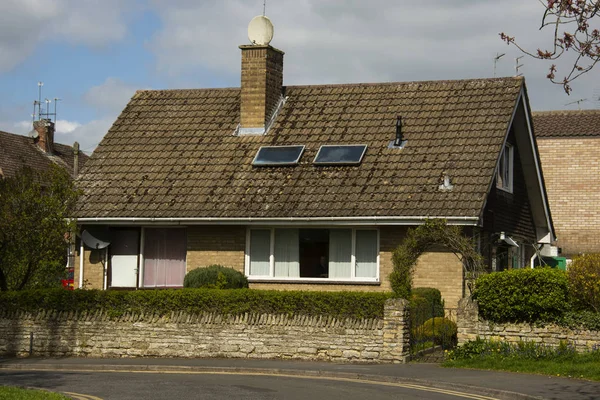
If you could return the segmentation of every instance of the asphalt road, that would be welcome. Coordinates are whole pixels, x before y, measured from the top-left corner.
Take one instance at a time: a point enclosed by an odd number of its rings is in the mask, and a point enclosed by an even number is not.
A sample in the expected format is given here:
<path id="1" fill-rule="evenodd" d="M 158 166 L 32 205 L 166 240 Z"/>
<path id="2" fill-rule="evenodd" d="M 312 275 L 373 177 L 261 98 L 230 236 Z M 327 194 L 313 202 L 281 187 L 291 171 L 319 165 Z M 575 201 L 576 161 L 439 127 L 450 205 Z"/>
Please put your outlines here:
<path id="1" fill-rule="evenodd" d="M 22 386 L 48 389 L 59 392 L 69 392 L 75 398 L 89 400 L 167 399 L 171 400 L 198 399 L 257 399 L 290 399 L 331 400 L 335 399 L 354 400 L 363 400 L 404 399 L 408 400 L 423 399 L 440 400 L 461 399 L 492 400 L 488 397 L 415 385 L 396 383 L 368 383 L 339 379 L 305 378 L 259 375 L 199 373 L 190 374 L 176 373 L 88 372 L 12 371 L 0 371 L 0 385 Z"/>

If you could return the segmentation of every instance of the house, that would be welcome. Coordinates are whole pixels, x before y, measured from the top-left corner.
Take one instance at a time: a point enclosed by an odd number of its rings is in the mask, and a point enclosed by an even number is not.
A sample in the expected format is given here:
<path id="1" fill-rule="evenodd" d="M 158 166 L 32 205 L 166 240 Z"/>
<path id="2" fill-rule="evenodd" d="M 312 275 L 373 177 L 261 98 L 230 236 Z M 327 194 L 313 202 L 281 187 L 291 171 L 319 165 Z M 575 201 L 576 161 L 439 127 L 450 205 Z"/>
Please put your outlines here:
<path id="1" fill-rule="evenodd" d="M 390 291 L 391 253 L 402 240 L 408 228 L 431 218 L 445 218 L 449 224 L 465 226 L 465 233 L 474 237 L 492 270 L 526 265 L 538 243 L 549 243 L 554 237 L 532 126 L 524 78 L 511 78 L 393 83 L 283 86 L 283 53 L 265 41 L 254 41 L 253 45 L 241 45 L 241 88 L 137 91 L 91 157 L 78 182 L 84 193 L 75 213 L 87 238 L 80 250 L 79 284 L 97 288 L 142 288 L 181 287 L 186 271 L 211 264 L 222 264 L 245 272 L 253 288 L 319 290 Z M 465 292 L 462 263 L 446 249 L 433 249 L 420 257 L 414 280 L 415 286 L 437 286 L 442 292 L 448 307 L 454 307 Z"/>
<path id="2" fill-rule="evenodd" d="M 77 142 L 74 147 L 54 142 L 54 122 L 45 119 L 34 122 L 33 137 L 29 137 L 0 131 L 0 169 L 4 178 L 13 177 L 21 168 L 28 167 L 35 171 L 40 172 L 47 170 L 51 164 L 55 164 L 63 167 L 74 177 L 78 174 L 77 170 L 84 165 L 89 157 L 79 150 Z"/>
<path id="3" fill-rule="evenodd" d="M 550 111 L 533 113 L 534 126 L 551 209 L 555 224 L 557 236 L 556 247 L 562 250 L 560 255 L 570 258 L 581 253 L 600 252 L 600 110 L 581 110 L 577 111 Z M 558 256 L 557 252 L 548 255 Z"/>

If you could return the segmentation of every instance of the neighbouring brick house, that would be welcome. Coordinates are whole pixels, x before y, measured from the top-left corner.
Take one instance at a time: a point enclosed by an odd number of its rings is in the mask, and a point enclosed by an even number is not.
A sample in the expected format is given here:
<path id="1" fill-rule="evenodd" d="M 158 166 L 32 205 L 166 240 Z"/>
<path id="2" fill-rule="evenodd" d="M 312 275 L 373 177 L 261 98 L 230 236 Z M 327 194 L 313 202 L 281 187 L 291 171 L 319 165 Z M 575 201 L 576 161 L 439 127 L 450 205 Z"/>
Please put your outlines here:
<path id="1" fill-rule="evenodd" d="M 535 143 L 531 128 L 527 92 L 522 78 L 363 84 L 283 86 L 283 52 L 267 44 L 242 46 L 241 88 L 137 91 L 101 142 L 78 181 L 83 193 L 76 215 L 93 248 L 82 245 L 77 280 L 94 288 L 136 288 L 181 287 L 186 270 L 217 263 L 244 271 L 254 288 L 320 290 L 390 291 L 388 276 L 393 269 L 391 255 L 409 228 L 429 218 L 444 218 L 451 224 L 464 226 L 466 234 L 474 236 L 491 270 L 526 265 L 536 243 L 553 241 L 553 230 Z M 432 249 L 420 257 L 413 284 L 440 288 L 448 306 L 453 308 L 465 293 L 462 262 L 445 249 Z"/>
<path id="2" fill-rule="evenodd" d="M 600 110 L 581 110 L 579 111 L 553 111 L 533 113 L 534 126 L 549 199 L 558 239 L 555 244 L 562 250 L 561 255 L 569 257 L 582 253 L 600 252 Z"/>

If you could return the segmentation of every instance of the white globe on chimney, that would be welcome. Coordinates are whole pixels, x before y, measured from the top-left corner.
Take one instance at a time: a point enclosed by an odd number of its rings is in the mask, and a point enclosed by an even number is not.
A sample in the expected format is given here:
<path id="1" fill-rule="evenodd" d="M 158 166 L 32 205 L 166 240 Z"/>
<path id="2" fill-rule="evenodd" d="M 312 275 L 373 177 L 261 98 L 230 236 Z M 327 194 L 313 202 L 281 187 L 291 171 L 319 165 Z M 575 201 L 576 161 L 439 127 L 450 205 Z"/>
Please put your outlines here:
<path id="1" fill-rule="evenodd" d="M 259 45 L 264 46 L 269 45 L 273 38 L 274 30 L 273 25 L 268 17 L 260 15 L 253 18 L 249 24 L 248 29 L 248 37 L 251 43 L 255 45 Z"/>

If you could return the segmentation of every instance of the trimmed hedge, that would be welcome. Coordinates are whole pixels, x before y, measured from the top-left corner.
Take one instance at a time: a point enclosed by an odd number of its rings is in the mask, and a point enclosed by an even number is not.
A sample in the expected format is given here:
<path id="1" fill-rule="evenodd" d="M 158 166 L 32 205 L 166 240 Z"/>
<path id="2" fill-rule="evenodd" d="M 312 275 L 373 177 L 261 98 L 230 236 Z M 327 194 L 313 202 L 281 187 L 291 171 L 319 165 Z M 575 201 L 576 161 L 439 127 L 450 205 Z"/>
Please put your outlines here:
<path id="1" fill-rule="evenodd" d="M 336 292 L 279 291 L 240 289 L 231 290 L 205 289 L 152 290 L 122 291 L 79 290 L 69 291 L 62 289 L 41 289 L 24 291 L 0 292 L 0 310 L 34 312 L 41 310 L 52 311 L 94 312 L 102 310 L 110 316 L 115 318 L 127 313 L 168 315 L 172 312 L 184 311 L 190 313 L 212 312 L 224 315 L 232 315 L 265 313 L 293 315 L 328 316 L 339 318 L 353 318 L 357 319 L 376 318 L 383 318 L 384 302 L 391 297 L 391 293 Z"/>
<path id="2" fill-rule="evenodd" d="M 431 317 L 437 317 L 444 316 L 444 302 L 439 289 L 433 288 L 413 288 L 411 294 L 410 306 L 412 314 L 421 314 L 428 315 Z"/>
<path id="3" fill-rule="evenodd" d="M 225 267 L 220 265 L 211 265 L 207 267 L 193 269 L 186 274 L 183 284 L 184 288 L 198 288 L 221 289 L 233 289 L 248 288 L 248 279 L 244 274 L 232 268 Z"/>
<path id="4" fill-rule="evenodd" d="M 565 272 L 557 269 L 545 268 L 519 269 L 497 272 L 481 276 L 476 282 L 473 298 L 478 301 L 480 314 L 483 318 L 495 322 L 516 322 L 557 321 L 569 308 L 569 290 L 567 277 Z"/>

